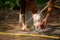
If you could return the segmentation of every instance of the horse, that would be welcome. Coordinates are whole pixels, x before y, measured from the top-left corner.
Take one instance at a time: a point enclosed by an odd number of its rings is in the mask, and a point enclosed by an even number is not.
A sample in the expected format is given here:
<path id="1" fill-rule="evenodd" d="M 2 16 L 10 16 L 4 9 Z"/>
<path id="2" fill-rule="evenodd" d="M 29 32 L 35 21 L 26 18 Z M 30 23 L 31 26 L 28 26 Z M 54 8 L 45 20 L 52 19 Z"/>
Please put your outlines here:
<path id="1" fill-rule="evenodd" d="M 38 13 L 37 9 L 35 7 L 33 0 L 20 0 L 20 5 L 21 3 L 20 9 L 21 7 L 20 12 L 20 13 L 19 17 L 20 15 L 19 20 L 19 24 L 21 22 L 23 26 L 22 27 L 21 29 L 24 30 L 28 27 L 27 26 L 25 23 L 25 10 L 28 5 L 32 13 L 33 21 L 34 29 L 37 30 L 37 28 L 40 24 L 40 15 Z M 54 8 L 54 4 L 55 0 L 49 0 L 47 3 L 48 8 L 46 17 L 44 18 L 43 22 L 45 25 L 47 21 L 50 16 L 53 9 Z"/>

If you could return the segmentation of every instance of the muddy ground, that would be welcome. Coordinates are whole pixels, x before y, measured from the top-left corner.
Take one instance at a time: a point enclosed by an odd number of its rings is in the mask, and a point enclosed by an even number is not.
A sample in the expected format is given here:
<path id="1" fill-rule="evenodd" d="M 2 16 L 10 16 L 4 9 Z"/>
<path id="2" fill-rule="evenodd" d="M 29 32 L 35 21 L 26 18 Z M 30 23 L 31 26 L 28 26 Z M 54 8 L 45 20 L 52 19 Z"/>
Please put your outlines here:
<path id="1" fill-rule="evenodd" d="M 13 10 L 15 11 L 6 11 L 4 12 L 4 16 L 3 20 L 0 21 L 0 32 L 4 32 L 13 33 L 18 33 L 16 32 L 20 33 L 23 33 L 24 35 L 24 32 L 20 32 L 20 27 L 21 29 L 19 22 L 19 11 L 17 10 Z M 60 36 L 60 9 L 55 8 L 53 12 L 52 13 L 51 17 L 49 19 L 47 24 L 47 28 L 45 29 L 46 31 L 45 30 L 44 35 L 48 35 L 52 36 L 50 35 L 55 36 Z M 54 39 L 50 39 L 37 37 L 33 37 L 19 36 L 14 36 L 4 35 L 0 35 L 0 40 L 56 40 Z M 26 12 L 27 16 L 28 19 L 26 19 L 27 21 L 30 17 L 31 18 L 31 12 L 29 10 Z M 31 22 L 32 18 L 29 22 L 28 24 L 31 28 L 31 25 L 33 25 L 32 21 L 33 22 L 32 20 Z M 45 16 L 47 11 L 44 11 L 43 14 Z M 55 3 L 58 4 L 60 7 L 60 1 L 59 3 Z M 31 32 L 35 33 L 32 31 L 31 31 Z M 40 8 L 39 6 L 38 9 Z M 29 15 L 30 15 L 30 16 L 29 17 Z M 27 33 L 28 33 L 28 32 L 27 31 Z M 59 38 L 59 40 L 60 40 L 60 39 Z"/>
<path id="2" fill-rule="evenodd" d="M 16 10 L 15 11 L 7 11 L 5 12 L 5 17 L 4 17 L 4 20 L 1 20 L 1 22 L 0 22 L 0 32 L 17 33 L 18 32 L 20 33 L 19 30 L 20 30 L 20 25 L 18 23 L 19 20 L 18 19 L 19 19 L 19 11 Z M 54 12 L 55 14 L 53 14 L 49 19 L 48 23 L 53 24 L 53 25 L 47 25 L 47 28 L 46 28 L 47 31 L 45 33 L 46 35 L 54 35 L 54 36 L 60 36 L 60 12 L 56 12 L 56 11 Z M 54 40 L 54 39 L 40 38 L 40 37 L 26 37 L 26 36 L 8 36 L 8 35 L 0 35 L 0 40 Z M 59 24 L 58 26 L 56 26 L 57 24 Z M 26 15 L 29 16 L 29 14 Z M 15 30 L 16 28 L 17 30 Z M 30 11 L 29 11 L 31 13 Z M 31 25 L 31 24 L 30 25 Z M 54 25 L 55 25 L 55 26 Z M 22 33 L 22 32 L 21 32 Z"/>

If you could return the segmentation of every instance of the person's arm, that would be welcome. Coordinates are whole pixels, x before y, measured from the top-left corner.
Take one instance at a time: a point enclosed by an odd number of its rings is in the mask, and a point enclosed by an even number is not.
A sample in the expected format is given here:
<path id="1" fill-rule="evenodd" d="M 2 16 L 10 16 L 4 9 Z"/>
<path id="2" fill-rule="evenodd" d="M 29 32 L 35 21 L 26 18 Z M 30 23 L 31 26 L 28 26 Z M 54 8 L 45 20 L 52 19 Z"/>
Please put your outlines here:
<path id="1" fill-rule="evenodd" d="M 47 4 L 48 8 L 46 17 L 44 18 L 42 22 L 43 22 L 44 26 L 46 26 L 48 20 L 51 15 L 52 11 L 54 7 L 54 1 L 50 0 L 49 1 Z"/>

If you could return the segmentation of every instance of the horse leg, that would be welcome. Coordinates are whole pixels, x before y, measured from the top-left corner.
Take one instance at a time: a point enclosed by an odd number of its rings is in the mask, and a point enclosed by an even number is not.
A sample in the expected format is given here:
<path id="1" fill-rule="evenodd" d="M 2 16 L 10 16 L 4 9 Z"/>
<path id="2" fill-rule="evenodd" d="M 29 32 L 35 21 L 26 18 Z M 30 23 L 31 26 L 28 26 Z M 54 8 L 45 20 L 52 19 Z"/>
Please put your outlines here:
<path id="1" fill-rule="evenodd" d="M 23 24 L 22 25 L 22 29 L 23 31 L 26 27 L 25 22 L 25 9 L 26 5 L 24 4 L 26 4 L 25 0 L 19 0 L 21 1 L 21 5 L 20 9 L 21 8 L 20 13 L 19 17 L 20 15 L 19 19 L 19 23 Z"/>
<path id="2" fill-rule="evenodd" d="M 30 9 L 32 13 L 33 19 L 33 24 L 36 31 L 37 29 L 37 28 L 40 24 L 40 15 L 38 14 L 33 2 L 33 0 L 31 0 L 29 4 Z"/>

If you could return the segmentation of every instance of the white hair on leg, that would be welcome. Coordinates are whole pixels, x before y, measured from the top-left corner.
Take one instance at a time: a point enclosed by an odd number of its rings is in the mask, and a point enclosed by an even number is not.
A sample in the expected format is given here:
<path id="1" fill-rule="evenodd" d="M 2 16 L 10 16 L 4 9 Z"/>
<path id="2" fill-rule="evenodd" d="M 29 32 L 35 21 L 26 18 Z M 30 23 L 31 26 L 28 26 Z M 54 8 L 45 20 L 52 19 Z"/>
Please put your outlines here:
<path id="1" fill-rule="evenodd" d="M 23 23 L 22 30 L 25 30 L 27 27 L 27 25 Z"/>
<path id="2" fill-rule="evenodd" d="M 26 26 L 23 22 L 23 17 L 22 16 L 24 15 L 20 14 L 19 17 L 19 23 L 23 24 L 22 25 L 21 31 L 22 29 L 23 31 L 26 27 Z"/>
<path id="3" fill-rule="evenodd" d="M 19 23 L 23 21 L 22 15 L 20 13 L 19 18 Z"/>
<path id="4" fill-rule="evenodd" d="M 36 30 L 37 28 L 40 24 L 40 14 L 33 14 L 33 20 L 35 28 Z"/>
<path id="5" fill-rule="evenodd" d="M 43 15 L 39 10 L 38 13 L 34 14 L 33 15 L 33 19 L 34 25 L 36 28 L 34 29 L 38 31 L 38 28 L 42 22 L 43 16 Z"/>

